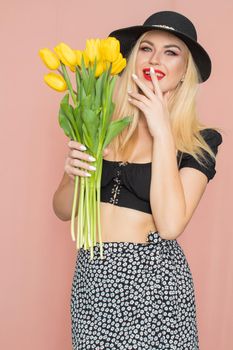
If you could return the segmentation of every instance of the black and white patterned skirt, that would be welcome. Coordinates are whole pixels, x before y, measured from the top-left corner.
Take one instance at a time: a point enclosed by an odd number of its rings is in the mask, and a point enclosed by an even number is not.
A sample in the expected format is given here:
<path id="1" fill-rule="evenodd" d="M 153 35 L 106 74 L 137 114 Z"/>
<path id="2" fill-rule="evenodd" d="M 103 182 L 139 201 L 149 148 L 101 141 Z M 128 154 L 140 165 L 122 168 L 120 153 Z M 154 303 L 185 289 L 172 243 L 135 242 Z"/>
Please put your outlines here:
<path id="1" fill-rule="evenodd" d="M 158 231 L 150 231 L 147 236 L 147 243 L 117 242 L 103 242 L 105 259 L 100 259 L 99 244 L 94 247 L 94 259 L 90 261 L 90 252 L 82 248 L 78 251 L 72 286 L 70 307 L 72 328 L 72 340 L 73 350 L 108 350 L 112 349 L 123 350 L 135 349 L 140 350 L 199 350 L 194 287 L 192 275 L 184 253 L 177 240 L 165 240 L 160 237 Z"/>

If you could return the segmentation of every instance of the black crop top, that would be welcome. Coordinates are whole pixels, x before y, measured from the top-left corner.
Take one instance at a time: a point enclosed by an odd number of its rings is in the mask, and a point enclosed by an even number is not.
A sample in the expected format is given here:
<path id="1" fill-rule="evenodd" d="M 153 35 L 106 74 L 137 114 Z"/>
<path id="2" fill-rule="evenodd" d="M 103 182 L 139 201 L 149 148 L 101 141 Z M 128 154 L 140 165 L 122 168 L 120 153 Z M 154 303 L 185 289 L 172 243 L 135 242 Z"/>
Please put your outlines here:
<path id="1" fill-rule="evenodd" d="M 152 214 L 150 203 L 150 195 L 151 169 L 152 163 L 136 163 L 113 161 L 103 159 L 102 175 L 101 180 L 101 202 L 107 202 L 111 204 L 134 209 Z M 207 168 L 203 167 L 196 161 L 194 157 L 187 153 L 177 151 L 177 162 L 178 168 L 189 167 L 197 169 L 202 172 L 207 176 L 208 182 L 214 177 L 216 172 L 215 167 L 215 161 L 210 157 L 208 153 L 203 150 L 203 151 L 207 157 Z M 220 133 L 212 129 L 206 129 L 201 131 L 202 135 L 215 154 L 216 155 L 218 151 L 218 147 L 222 142 L 222 137 Z"/>

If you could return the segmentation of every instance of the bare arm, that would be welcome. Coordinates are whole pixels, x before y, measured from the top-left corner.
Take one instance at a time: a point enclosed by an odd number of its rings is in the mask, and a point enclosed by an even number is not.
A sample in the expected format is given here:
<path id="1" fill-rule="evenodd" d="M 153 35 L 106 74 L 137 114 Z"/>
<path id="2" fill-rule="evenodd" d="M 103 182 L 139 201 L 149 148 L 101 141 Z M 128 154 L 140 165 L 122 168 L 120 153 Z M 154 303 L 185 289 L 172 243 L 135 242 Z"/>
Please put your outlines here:
<path id="1" fill-rule="evenodd" d="M 62 179 L 53 197 L 53 210 L 57 217 L 63 221 L 66 221 L 71 220 L 72 206 L 73 202 L 74 188 L 74 182 L 69 176 L 65 171 Z M 78 193 L 78 197 L 79 197 L 80 187 L 79 185 Z M 77 212 L 76 210 L 76 215 L 74 216 L 77 216 Z"/>
<path id="2" fill-rule="evenodd" d="M 160 137 L 159 136 L 154 140 L 153 147 L 152 174 L 150 197 L 153 217 L 161 237 L 165 239 L 176 239 L 184 230 L 191 218 L 205 190 L 207 183 L 207 177 L 202 173 L 196 169 L 184 168 L 179 171 L 177 164 L 176 151 L 172 134 L 169 128 L 166 133 Z"/>

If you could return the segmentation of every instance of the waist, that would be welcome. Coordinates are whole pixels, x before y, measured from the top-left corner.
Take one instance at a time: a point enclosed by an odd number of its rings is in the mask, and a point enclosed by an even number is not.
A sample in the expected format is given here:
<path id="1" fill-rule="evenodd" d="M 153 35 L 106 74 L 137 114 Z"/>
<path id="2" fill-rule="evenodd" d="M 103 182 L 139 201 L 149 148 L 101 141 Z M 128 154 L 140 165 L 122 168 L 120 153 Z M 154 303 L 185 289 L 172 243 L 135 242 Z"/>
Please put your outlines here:
<path id="1" fill-rule="evenodd" d="M 172 251 L 174 253 L 178 249 L 180 254 L 184 255 L 183 251 L 176 239 L 168 240 L 161 238 L 158 231 L 148 231 L 146 242 L 141 243 L 137 242 L 123 241 L 119 241 L 103 242 L 103 248 L 104 256 L 106 257 L 110 254 L 114 253 L 119 254 L 128 253 L 130 254 L 134 252 L 145 254 L 145 250 L 150 249 L 148 250 L 154 251 L 158 249 L 161 250 L 167 249 Z M 94 256 L 99 256 L 100 250 L 100 244 L 98 241 L 94 247 Z M 79 250 L 84 254 L 89 255 L 89 251 L 82 248 Z"/>
<path id="2" fill-rule="evenodd" d="M 108 203 L 100 202 L 100 217 L 102 238 L 102 242 L 121 241 L 140 243 L 146 242 L 147 236 L 149 231 L 157 231 L 153 217 L 151 214 L 145 213 L 140 211 L 125 207 L 121 207 Z M 98 234 L 97 235 L 97 241 L 99 241 Z"/>

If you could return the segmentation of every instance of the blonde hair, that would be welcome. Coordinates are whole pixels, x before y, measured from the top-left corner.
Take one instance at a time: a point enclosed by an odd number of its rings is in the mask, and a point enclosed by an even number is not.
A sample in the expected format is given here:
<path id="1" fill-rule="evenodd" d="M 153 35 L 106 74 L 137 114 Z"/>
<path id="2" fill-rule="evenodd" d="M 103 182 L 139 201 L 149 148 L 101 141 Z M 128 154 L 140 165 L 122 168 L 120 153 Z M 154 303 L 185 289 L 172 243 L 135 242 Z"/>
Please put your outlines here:
<path id="1" fill-rule="evenodd" d="M 196 107 L 196 97 L 201 79 L 200 74 L 189 50 L 188 50 L 187 66 L 185 76 L 183 82 L 178 84 L 175 90 L 170 95 L 168 101 L 168 107 L 170 118 L 172 132 L 177 150 L 191 154 L 200 164 L 205 165 L 199 157 L 205 158 L 202 148 L 215 160 L 215 155 L 200 133 L 202 129 L 210 128 L 220 132 L 222 130 L 217 127 L 204 125 L 198 118 Z M 111 120 L 121 119 L 127 116 L 132 116 L 132 122 L 118 135 L 112 140 L 111 145 L 114 155 L 114 159 L 120 156 L 120 160 L 125 161 L 128 159 L 137 141 L 139 116 L 140 112 L 138 108 L 128 102 L 128 89 L 138 92 L 138 86 L 132 79 L 132 75 L 135 71 L 135 65 L 137 53 L 141 42 L 144 37 L 148 32 L 146 32 L 136 42 L 127 60 L 127 66 L 118 78 L 114 91 L 113 98 L 115 105 L 115 109 Z"/>

